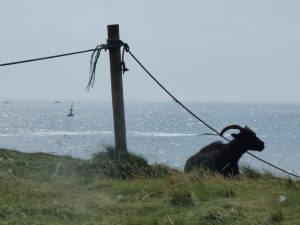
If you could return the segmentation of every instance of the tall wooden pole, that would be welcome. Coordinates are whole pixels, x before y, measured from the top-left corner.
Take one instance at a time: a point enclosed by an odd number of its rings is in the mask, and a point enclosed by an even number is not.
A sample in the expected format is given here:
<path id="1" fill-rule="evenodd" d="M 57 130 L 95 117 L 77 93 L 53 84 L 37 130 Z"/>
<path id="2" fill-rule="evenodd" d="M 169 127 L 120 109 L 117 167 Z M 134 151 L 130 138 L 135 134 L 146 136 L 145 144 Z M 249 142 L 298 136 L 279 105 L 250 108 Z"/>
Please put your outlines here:
<path id="1" fill-rule="evenodd" d="M 113 110 L 114 126 L 115 144 L 116 150 L 120 152 L 127 152 L 126 136 L 125 119 L 124 101 L 123 92 L 122 70 L 121 69 L 121 57 L 120 46 L 109 48 L 111 79 L 112 102 Z M 107 25 L 108 37 L 108 46 L 112 41 L 116 41 L 120 40 L 119 31 L 119 24 L 113 25 Z"/>

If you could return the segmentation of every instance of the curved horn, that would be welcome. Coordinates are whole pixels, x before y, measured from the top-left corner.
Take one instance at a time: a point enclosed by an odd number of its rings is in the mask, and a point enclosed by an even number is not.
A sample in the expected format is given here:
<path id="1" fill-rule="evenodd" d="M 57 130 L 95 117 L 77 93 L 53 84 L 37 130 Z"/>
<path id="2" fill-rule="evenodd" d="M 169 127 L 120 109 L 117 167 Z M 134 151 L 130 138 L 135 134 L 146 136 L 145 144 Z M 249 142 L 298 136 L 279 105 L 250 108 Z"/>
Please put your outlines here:
<path id="1" fill-rule="evenodd" d="M 240 126 L 238 125 L 230 125 L 224 128 L 223 129 L 220 133 L 220 135 L 224 136 L 222 135 L 228 130 L 233 129 L 237 129 L 241 131 L 244 129 Z"/>

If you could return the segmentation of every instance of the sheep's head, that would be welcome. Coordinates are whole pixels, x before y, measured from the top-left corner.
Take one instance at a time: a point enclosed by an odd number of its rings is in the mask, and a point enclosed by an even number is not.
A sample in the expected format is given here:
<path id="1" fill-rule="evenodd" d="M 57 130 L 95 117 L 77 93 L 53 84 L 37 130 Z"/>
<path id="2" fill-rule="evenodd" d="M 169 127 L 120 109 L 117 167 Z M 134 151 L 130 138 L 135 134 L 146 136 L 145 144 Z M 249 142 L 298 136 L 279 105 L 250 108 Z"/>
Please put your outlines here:
<path id="1" fill-rule="evenodd" d="M 220 134 L 223 135 L 227 130 L 234 129 L 238 129 L 240 132 L 236 134 L 236 133 L 231 134 L 231 136 L 245 147 L 246 149 L 251 150 L 262 151 L 264 148 L 264 142 L 258 138 L 254 132 L 248 127 L 247 126 L 243 128 L 238 125 L 232 125 L 225 127 Z"/>

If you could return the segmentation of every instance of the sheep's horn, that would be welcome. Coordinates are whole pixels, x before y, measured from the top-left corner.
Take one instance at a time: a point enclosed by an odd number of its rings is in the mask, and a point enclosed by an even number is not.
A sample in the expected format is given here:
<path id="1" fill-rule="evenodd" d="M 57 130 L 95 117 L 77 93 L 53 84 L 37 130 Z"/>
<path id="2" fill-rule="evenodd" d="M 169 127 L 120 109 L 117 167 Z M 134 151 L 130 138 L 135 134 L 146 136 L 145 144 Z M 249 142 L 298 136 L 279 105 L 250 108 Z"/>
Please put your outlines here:
<path id="1" fill-rule="evenodd" d="M 222 135 L 228 130 L 233 129 L 237 129 L 241 131 L 244 129 L 240 126 L 238 125 L 230 125 L 224 128 L 223 129 L 220 133 L 220 135 L 224 136 Z"/>

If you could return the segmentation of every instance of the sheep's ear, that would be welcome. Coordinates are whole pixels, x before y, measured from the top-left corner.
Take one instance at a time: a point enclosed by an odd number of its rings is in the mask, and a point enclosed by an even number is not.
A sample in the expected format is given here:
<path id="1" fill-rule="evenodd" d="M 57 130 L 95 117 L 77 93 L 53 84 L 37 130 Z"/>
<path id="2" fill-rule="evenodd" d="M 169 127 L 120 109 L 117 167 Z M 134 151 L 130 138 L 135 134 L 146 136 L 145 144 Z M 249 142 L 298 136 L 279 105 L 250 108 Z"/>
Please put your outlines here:
<path id="1" fill-rule="evenodd" d="M 238 137 L 237 136 L 237 134 L 234 133 L 230 135 L 233 137 L 234 138 Z"/>

